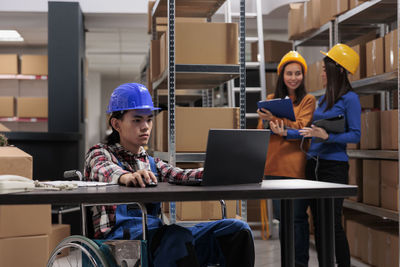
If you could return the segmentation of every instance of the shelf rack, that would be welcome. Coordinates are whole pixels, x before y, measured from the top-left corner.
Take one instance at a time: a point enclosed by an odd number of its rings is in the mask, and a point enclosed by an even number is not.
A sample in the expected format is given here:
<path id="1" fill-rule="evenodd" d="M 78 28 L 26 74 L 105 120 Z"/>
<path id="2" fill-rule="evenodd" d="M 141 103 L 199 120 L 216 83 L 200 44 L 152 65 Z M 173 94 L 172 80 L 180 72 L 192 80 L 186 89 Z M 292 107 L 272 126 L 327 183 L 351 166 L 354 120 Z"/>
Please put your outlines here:
<path id="1" fill-rule="evenodd" d="M 237 65 L 212 65 L 190 64 L 175 64 L 175 17 L 205 17 L 210 21 L 213 14 L 221 7 L 225 0 L 193 0 L 189 1 L 181 0 L 157 0 L 152 10 L 152 38 L 157 40 L 156 23 L 156 17 L 167 17 L 168 28 L 167 39 L 168 54 L 167 67 L 161 77 L 152 84 L 156 101 L 159 89 L 167 89 L 168 101 L 168 152 L 161 152 L 155 151 L 154 155 L 174 165 L 178 162 L 204 162 L 204 153 L 176 153 L 175 126 L 175 118 L 176 96 L 179 94 L 177 89 L 211 89 L 237 77 L 240 77 L 240 128 L 245 129 L 245 73 L 246 69 L 245 62 L 245 0 L 240 0 L 239 35 L 239 57 L 240 63 Z M 170 203 L 171 223 L 176 222 L 175 203 Z M 246 211 L 244 211 L 244 217 L 242 211 L 242 216 L 247 220 Z"/>
<path id="2" fill-rule="evenodd" d="M 379 91 L 397 90 L 397 71 L 394 72 L 384 73 L 376 76 L 364 78 L 353 82 L 351 84 L 355 92 L 360 94 L 373 93 L 381 92 Z M 325 89 L 320 90 L 309 93 L 317 97 L 321 96 L 325 94 Z"/>
<path id="3" fill-rule="evenodd" d="M 361 159 L 378 159 L 397 160 L 399 159 L 398 151 L 390 150 L 347 150 L 347 153 L 350 158 Z"/>
<path id="4" fill-rule="evenodd" d="M 369 205 L 366 204 L 345 199 L 343 205 L 344 207 L 355 210 L 384 218 L 387 218 L 394 221 L 399 221 L 399 214 L 398 212 L 382 208 Z"/>
<path id="5" fill-rule="evenodd" d="M 46 75 L 32 75 L 14 74 L 0 74 L 0 80 L 48 80 L 48 76 Z"/>

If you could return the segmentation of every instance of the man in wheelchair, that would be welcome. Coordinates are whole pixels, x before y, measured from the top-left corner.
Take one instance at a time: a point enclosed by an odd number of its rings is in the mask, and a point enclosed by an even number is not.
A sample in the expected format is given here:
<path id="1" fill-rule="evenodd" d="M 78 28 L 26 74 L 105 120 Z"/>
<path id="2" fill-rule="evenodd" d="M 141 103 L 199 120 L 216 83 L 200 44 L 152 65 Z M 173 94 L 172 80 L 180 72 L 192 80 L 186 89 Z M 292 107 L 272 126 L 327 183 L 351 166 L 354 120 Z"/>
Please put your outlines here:
<path id="1" fill-rule="evenodd" d="M 127 186 L 145 187 L 154 183 L 178 180 L 182 182 L 202 178 L 203 169 L 181 169 L 168 164 L 157 158 L 150 157 L 143 147 L 148 143 L 153 124 L 153 111 L 159 109 L 154 107 L 151 97 L 146 87 L 140 84 L 129 83 L 121 85 L 114 90 L 110 99 L 107 112 L 110 116 L 109 123 L 113 132 L 108 136 L 106 142 L 95 145 L 87 153 L 85 163 L 85 179 Z M 237 266 L 243 267 L 254 266 L 254 244 L 251 231 L 247 223 L 234 219 L 226 219 L 198 224 L 194 227 L 186 228 L 175 225 L 163 225 L 159 218 L 160 210 L 160 203 L 150 203 L 146 205 L 148 212 L 149 246 L 148 246 L 150 265 L 157 267 L 206 266 L 210 264 L 217 264 L 228 267 Z M 117 206 L 96 206 L 92 208 L 93 216 L 94 239 L 142 239 L 142 222 L 140 210 L 125 204 Z"/>

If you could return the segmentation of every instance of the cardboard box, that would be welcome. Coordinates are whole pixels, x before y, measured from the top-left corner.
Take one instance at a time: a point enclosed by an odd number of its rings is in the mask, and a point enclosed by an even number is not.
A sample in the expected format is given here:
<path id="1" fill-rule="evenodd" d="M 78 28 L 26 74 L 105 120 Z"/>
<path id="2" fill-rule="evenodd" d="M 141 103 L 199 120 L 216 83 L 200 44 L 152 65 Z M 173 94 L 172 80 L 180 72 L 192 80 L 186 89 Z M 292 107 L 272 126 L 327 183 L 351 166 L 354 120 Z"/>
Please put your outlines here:
<path id="1" fill-rule="evenodd" d="M 381 182 L 380 175 L 380 161 L 376 160 L 363 160 L 363 199 L 363 203 L 380 207 L 380 190 L 379 190 Z"/>
<path id="2" fill-rule="evenodd" d="M 18 74 L 18 55 L 16 54 L 0 54 L 0 74 Z"/>
<path id="3" fill-rule="evenodd" d="M 13 117 L 15 114 L 14 97 L 12 96 L 2 96 L 4 97 L 0 97 L 0 117 Z"/>
<path id="4" fill-rule="evenodd" d="M 355 81 L 366 77 L 366 45 L 364 44 L 360 44 L 350 47 L 353 49 L 358 53 L 360 60 L 359 66 L 355 74 L 349 74 L 349 80 L 351 81 Z"/>
<path id="5" fill-rule="evenodd" d="M 381 178 L 382 184 L 383 184 L 394 187 L 398 187 L 399 175 L 399 163 L 398 161 L 386 160 L 382 160 L 380 161 L 381 167 Z"/>
<path id="6" fill-rule="evenodd" d="M 393 267 L 398 267 L 399 265 L 399 235 L 397 230 L 383 230 L 385 231 L 381 231 L 380 238 L 380 244 L 381 244 L 378 248 L 379 261 L 378 266 Z"/>
<path id="7" fill-rule="evenodd" d="M 335 19 L 333 15 L 332 4 L 332 2 L 336 2 L 333 0 L 320 0 L 320 19 L 321 25 L 323 25 L 330 21 Z"/>
<path id="8" fill-rule="evenodd" d="M 381 145 L 381 139 L 380 112 L 363 112 L 361 115 L 361 131 L 360 148 L 363 149 L 380 149 Z"/>
<path id="9" fill-rule="evenodd" d="M 175 114 L 176 140 L 176 152 L 204 152 L 206 149 L 209 128 L 231 129 L 235 129 L 239 128 L 239 108 L 204 108 L 182 107 L 176 107 Z M 156 117 L 156 127 L 155 131 L 156 137 L 156 151 L 168 151 L 168 123 L 167 125 L 168 116 L 167 111 L 161 111 Z"/>
<path id="10" fill-rule="evenodd" d="M 381 127 L 380 125 L 381 137 L 381 147 L 382 149 L 393 150 L 397 150 L 398 148 L 398 110 L 388 110 L 384 111 L 381 111 L 380 113 Z"/>
<path id="11" fill-rule="evenodd" d="M 17 116 L 20 117 L 46 118 L 48 117 L 48 98 L 46 97 L 18 97 L 17 100 Z"/>
<path id="12" fill-rule="evenodd" d="M 49 255 L 50 257 L 51 253 L 60 242 L 65 238 L 69 236 L 70 236 L 70 225 L 66 224 L 53 224 L 51 227 L 51 232 L 48 239 L 49 243 Z M 63 250 L 61 254 L 61 256 L 65 256 L 69 254 L 67 254 L 67 250 Z"/>
<path id="13" fill-rule="evenodd" d="M 347 143 L 347 150 L 355 150 L 360 149 L 360 143 L 355 144 L 353 143 Z"/>
<path id="14" fill-rule="evenodd" d="M 22 55 L 21 58 L 21 74 L 32 75 L 48 75 L 48 59 L 47 55 Z"/>
<path id="15" fill-rule="evenodd" d="M 385 38 L 381 37 L 366 43 L 366 76 L 368 77 L 381 74 L 384 73 L 384 66 L 385 62 L 384 55 L 384 39 Z"/>
<path id="16" fill-rule="evenodd" d="M 332 15 L 334 16 L 338 16 L 341 14 L 342 14 L 348 10 L 349 10 L 349 4 L 348 0 L 331 0 L 331 5 Z"/>
<path id="17" fill-rule="evenodd" d="M 266 72 L 266 83 L 267 95 L 270 94 L 274 93 L 276 88 L 277 80 L 278 82 L 278 77 L 277 73 L 273 72 Z"/>
<path id="18" fill-rule="evenodd" d="M 391 72 L 397 70 L 398 66 L 398 62 L 399 58 L 398 51 L 397 43 L 398 39 L 397 34 L 398 36 L 398 30 L 395 30 L 390 32 L 384 37 L 385 53 L 385 72 Z"/>
<path id="19" fill-rule="evenodd" d="M 360 103 L 362 110 L 367 110 L 380 109 L 380 95 L 378 94 L 374 94 L 376 95 L 363 95 L 359 96 Z"/>
<path id="20" fill-rule="evenodd" d="M 381 207 L 387 209 L 397 211 L 399 210 L 398 203 L 399 196 L 398 193 L 398 186 L 396 187 L 387 185 L 382 183 L 380 188 L 381 194 Z"/>
<path id="21" fill-rule="evenodd" d="M 51 233 L 51 205 L 0 205 L 0 238 L 26 236 L 41 235 L 46 234 L 46 235 Z"/>
<path id="22" fill-rule="evenodd" d="M 11 130 L 7 127 L 1 123 L 0 124 L 0 132 L 10 132 Z"/>
<path id="23" fill-rule="evenodd" d="M 21 81 L 14 79 L 1 79 L 0 82 L 0 96 L 12 96 L 17 97 L 19 93 L 19 82 Z"/>
<path id="24" fill-rule="evenodd" d="M 350 254 L 354 257 L 360 258 L 360 246 L 359 239 L 360 235 L 358 233 L 359 227 L 359 223 L 353 220 L 346 220 L 346 234 L 349 246 L 350 252 Z"/>
<path id="25" fill-rule="evenodd" d="M 42 267 L 46 265 L 48 258 L 48 235 L 37 235 L 35 236 L 30 236 L 18 237 L 6 238 L 0 239 L 0 266 L 9 267 L 19 267 L 23 266 L 36 267 Z"/>
<path id="26" fill-rule="evenodd" d="M 32 156 L 21 150 L 16 147 L 6 146 L 8 147 L 0 147 L 0 175 L 5 174 L 17 175 L 25 177 L 32 179 Z"/>
<path id="27" fill-rule="evenodd" d="M 175 64 L 238 64 L 238 28 L 237 23 L 211 23 L 177 22 L 175 25 Z M 160 38 L 160 57 L 167 60 L 167 38 L 165 36 Z M 162 59 L 160 59 L 160 72 L 162 73 L 165 69 L 168 61 L 165 61 L 165 66 L 163 66 Z"/>
<path id="28" fill-rule="evenodd" d="M 357 185 L 358 189 L 357 196 L 349 197 L 349 199 L 360 202 L 362 202 L 363 185 L 362 172 L 363 171 L 362 164 L 362 160 L 360 159 L 349 159 L 349 184 L 352 185 Z"/>
<path id="29" fill-rule="evenodd" d="M 150 57 L 150 74 L 151 80 L 152 82 L 156 81 L 159 77 L 161 73 L 160 72 L 160 40 L 151 40 Z"/>
<path id="30" fill-rule="evenodd" d="M 305 32 L 309 32 L 317 29 L 321 26 L 322 26 L 320 18 L 320 8 L 321 10 L 320 4 L 320 0 L 310 0 L 309 2 L 305 2 L 304 5 L 305 15 L 304 13 L 305 19 L 305 24 L 306 24 L 305 28 Z"/>
<path id="31" fill-rule="evenodd" d="M 194 221 L 203 220 L 217 220 L 222 219 L 222 214 L 221 205 L 219 201 L 193 201 L 189 202 L 176 202 L 176 215 L 179 220 L 190 220 Z M 225 201 L 226 205 L 227 218 L 235 218 L 236 214 L 236 200 Z"/>
<path id="32" fill-rule="evenodd" d="M 264 54 L 265 62 L 280 62 L 281 58 L 287 53 L 292 50 L 293 46 L 291 42 L 287 42 L 271 40 L 265 40 L 264 43 Z M 258 42 L 253 42 L 251 45 L 251 61 L 254 61 L 252 62 L 258 61 Z"/>
<path id="33" fill-rule="evenodd" d="M 47 97 L 48 95 L 48 81 L 46 80 L 20 80 L 19 83 L 19 91 L 18 96 L 23 97 Z"/>
<path id="34" fill-rule="evenodd" d="M 352 9 L 361 4 L 369 0 L 349 0 L 349 8 Z"/>
<path id="35" fill-rule="evenodd" d="M 294 5 L 291 5 L 291 7 L 288 14 L 288 39 L 290 40 L 294 40 L 298 38 L 299 38 L 300 30 L 300 20 L 302 17 L 300 11 L 300 5 L 304 5 L 302 4 L 298 4 Z"/>

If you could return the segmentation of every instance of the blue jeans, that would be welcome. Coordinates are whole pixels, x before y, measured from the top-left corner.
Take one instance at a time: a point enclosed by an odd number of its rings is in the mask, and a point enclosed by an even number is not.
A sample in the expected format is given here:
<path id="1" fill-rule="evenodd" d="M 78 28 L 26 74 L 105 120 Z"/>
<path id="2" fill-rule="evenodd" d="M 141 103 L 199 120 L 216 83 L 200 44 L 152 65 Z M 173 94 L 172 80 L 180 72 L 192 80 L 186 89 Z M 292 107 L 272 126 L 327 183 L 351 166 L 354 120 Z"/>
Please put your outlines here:
<path id="1" fill-rule="evenodd" d="M 295 253 L 295 262 L 296 266 L 308 266 L 309 256 L 309 227 L 307 209 L 309 205 L 309 199 L 294 199 L 294 215 Z M 280 221 L 281 214 L 280 205 L 280 200 L 274 199 L 273 202 L 273 212 L 274 218 Z M 273 180 L 280 179 L 294 179 L 289 177 L 275 176 L 265 176 L 265 179 L 269 179 Z"/>

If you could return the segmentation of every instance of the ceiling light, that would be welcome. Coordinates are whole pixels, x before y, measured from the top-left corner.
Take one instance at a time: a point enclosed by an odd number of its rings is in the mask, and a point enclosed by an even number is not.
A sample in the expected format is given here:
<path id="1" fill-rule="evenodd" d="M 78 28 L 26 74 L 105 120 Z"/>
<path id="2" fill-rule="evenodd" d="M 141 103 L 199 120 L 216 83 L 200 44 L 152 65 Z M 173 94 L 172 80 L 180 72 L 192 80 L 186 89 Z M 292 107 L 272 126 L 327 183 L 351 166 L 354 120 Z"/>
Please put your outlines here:
<path id="1" fill-rule="evenodd" d="M 17 31 L 13 30 L 0 30 L 0 41 L 5 42 L 21 42 L 25 40 L 23 38 Z"/>

